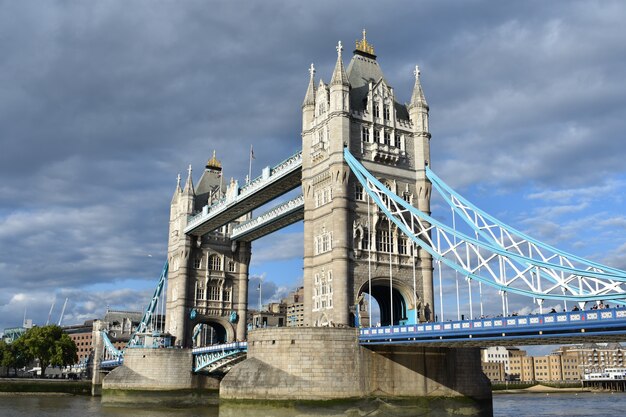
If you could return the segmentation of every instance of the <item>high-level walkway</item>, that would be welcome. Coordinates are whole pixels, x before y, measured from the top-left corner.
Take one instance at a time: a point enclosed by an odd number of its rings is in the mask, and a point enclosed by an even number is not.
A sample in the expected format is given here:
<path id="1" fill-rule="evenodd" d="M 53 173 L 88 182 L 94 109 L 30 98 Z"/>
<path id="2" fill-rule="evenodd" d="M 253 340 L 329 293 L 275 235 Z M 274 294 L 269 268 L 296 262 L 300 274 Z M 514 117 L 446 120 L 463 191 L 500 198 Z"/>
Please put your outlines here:
<path id="1" fill-rule="evenodd" d="M 273 167 L 267 167 L 263 170 L 261 175 L 245 185 L 227 193 L 226 197 L 210 206 L 205 206 L 201 212 L 194 216 L 189 218 L 188 224 L 184 231 L 188 235 L 201 236 L 218 228 L 240 217 L 290 191 L 301 186 L 302 169 L 302 152 L 300 151 Z"/>

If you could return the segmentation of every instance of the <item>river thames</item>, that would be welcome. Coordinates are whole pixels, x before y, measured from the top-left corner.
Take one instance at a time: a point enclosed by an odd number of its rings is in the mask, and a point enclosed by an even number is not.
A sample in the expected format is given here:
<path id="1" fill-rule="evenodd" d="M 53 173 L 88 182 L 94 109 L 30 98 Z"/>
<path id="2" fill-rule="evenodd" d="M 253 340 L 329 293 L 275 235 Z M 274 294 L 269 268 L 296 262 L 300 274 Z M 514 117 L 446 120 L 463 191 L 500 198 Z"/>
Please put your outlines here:
<path id="1" fill-rule="evenodd" d="M 442 410 L 433 410 L 429 412 L 413 412 L 407 409 L 387 410 L 380 409 L 372 413 L 352 408 L 341 410 L 335 406 L 325 409 L 308 409 L 299 407 L 283 409 L 256 411 L 253 407 L 220 409 L 217 405 L 207 405 L 200 407 L 163 408 L 152 405 L 146 407 L 132 406 L 118 406 L 102 405 L 99 398 L 80 396 L 4 395 L 0 396 L 0 417 L 28 417 L 32 416 L 51 417 L 69 417 L 73 416 L 96 417 L 102 416 L 111 417 L 125 416 L 142 417 L 232 417 L 239 416 L 246 417 L 349 416 L 456 416 L 464 415 L 462 411 L 452 414 Z M 516 417 L 529 416 L 539 417 L 558 416 L 580 417 L 584 416 L 603 417 L 623 415 L 626 405 L 626 393 L 568 393 L 544 394 L 535 393 L 531 394 L 494 394 L 494 417 L 512 416 Z"/>

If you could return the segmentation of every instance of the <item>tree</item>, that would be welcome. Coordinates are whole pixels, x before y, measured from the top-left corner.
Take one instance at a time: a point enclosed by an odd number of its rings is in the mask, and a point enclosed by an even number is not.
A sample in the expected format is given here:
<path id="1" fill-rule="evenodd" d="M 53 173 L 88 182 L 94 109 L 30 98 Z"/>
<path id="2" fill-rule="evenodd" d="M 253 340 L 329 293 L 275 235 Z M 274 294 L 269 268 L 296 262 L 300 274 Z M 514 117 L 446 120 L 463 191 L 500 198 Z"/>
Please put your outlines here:
<path id="1" fill-rule="evenodd" d="M 68 335 L 64 334 L 60 326 L 53 325 L 39 327 L 34 327 L 30 329 L 18 340 L 22 339 L 28 353 L 34 358 L 38 359 L 41 370 L 41 377 L 44 378 L 46 369 L 49 365 L 56 366 L 63 366 L 70 365 L 77 362 L 77 348 L 75 344 Z"/>
<path id="2" fill-rule="evenodd" d="M 8 378 L 9 367 L 5 363 L 5 359 L 6 353 L 8 349 L 8 346 L 5 341 L 0 339 L 0 367 L 6 367 L 6 375 Z"/>
<path id="3" fill-rule="evenodd" d="M 22 337 L 21 337 L 11 343 L 5 345 L 0 365 L 4 366 L 8 369 L 6 371 L 8 376 L 11 367 L 14 371 L 14 375 L 17 375 L 17 369 L 25 367 L 33 358 L 25 345 Z"/>

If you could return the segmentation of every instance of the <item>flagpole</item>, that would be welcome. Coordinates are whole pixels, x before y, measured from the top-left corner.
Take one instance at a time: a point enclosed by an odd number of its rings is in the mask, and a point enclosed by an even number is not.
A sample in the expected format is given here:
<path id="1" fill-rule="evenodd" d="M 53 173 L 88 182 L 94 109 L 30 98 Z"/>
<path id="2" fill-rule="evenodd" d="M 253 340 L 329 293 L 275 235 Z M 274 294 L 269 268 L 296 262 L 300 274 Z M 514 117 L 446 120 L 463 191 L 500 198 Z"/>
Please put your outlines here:
<path id="1" fill-rule="evenodd" d="M 253 147 L 252 143 L 250 148 L 249 163 L 249 169 L 248 182 L 252 181 L 251 180 L 251 171 L 253 155 Z"/>

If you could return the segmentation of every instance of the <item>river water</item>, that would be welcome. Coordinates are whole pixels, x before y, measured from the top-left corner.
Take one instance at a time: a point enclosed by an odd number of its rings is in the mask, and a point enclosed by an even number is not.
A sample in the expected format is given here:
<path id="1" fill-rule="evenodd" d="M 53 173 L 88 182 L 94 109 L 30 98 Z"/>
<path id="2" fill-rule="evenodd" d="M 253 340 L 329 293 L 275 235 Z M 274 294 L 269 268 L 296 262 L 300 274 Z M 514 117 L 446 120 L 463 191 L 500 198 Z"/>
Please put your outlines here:
<path id="1" fill-rule="evenodd" d="M 438 416 L 449 415 L 460 416 L 464 413 L 446 414 L 443 410 L 426 413 L 420 412 L 413 413 L 406 409 L 389 410 L 385 411 L 381 410 L 371 413 L 353 409 L 341 410 L 334 406 L 327 409 L 307 410 L 297 408 L 255 411 L 252 407 L 244 407 L 239 411 L 235 408 L 221 411 L 217 405 L 197 407 L 164 408 L 152 405 L 147 407 L 133 406 L 117 406 L 103 405 L 98 398 L 79 396 L 46 396 L 33 394 L 33 395 L 0 396 L 0 417 L 101 417 L 221 417 L 225 416 L 294 417 L 304 416 L 308 417 L 347 416 Z M 562 416 L 580 417 L 584 416 L 597 417 L 613 417 L 625 415 L 626 406 L 626 393 L 567 393 L 545 394 L 535 393 L 531 394 L 494 394 L 494 416 L 498 417 L 511 416 L 516 417 L 531 416 L 535 417 Z"/>

